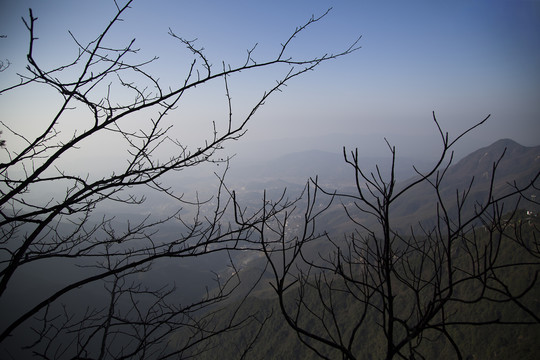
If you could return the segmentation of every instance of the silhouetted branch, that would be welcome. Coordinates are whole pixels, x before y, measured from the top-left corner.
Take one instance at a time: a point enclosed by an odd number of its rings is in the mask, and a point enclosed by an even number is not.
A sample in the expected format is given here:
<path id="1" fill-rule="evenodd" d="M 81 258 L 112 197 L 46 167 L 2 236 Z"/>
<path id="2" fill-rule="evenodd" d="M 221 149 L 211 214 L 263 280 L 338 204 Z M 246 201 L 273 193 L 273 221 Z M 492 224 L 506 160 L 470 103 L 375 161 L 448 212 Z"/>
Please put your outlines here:
<path id="1" fill-rule="evenodd" d="M 296 201 L 283 198 L 273 203 L 265 201 L 262 210 L 251 213 L 241 208 L 234 194 L 224 183 L 230 156 L 218 156 L 227 142 L 240 139 L 245 133 L 249 122 L 270 97 L 293 79 L 315 69 L 321 63 L 350 54 L 357 49 L 357 41 L 339 53 L 310 58 L 285 57 L 295 37 L 326 16 L 312 18 L 292 33 L 275 55 L 255 61 L 256 47 L 249 49 L 246 62 L 236 66 L 223 63 L 221 68 L 214 68 L 203 47 L 170 31 L 169 35 L 178 40 L 193 57 L 184 79 L 167 88 L 146 69 L 157 57 L 135 62 L 131 59 L 138 54 L 134 39 L 119 47 L 106 46 L 111 31 L 127 12 L 133 1 L 115 2 L 117 10 L 101 32 L 90 43 L 81 42 L 70 32 L 78 53 L 64 64 L 47 68 L 37 56 L 36 17 L 31 9 L 23 21 L 29 34 L 26 73 L 19 74 L 20 82 L 0 90 L 0 95 L 32 84 L 54 90 L 60 97 L 59 106 L 49 119 L 41 119 L 34 135 L 27 134 L 5 119 L 1 123 L 18 143 L 4 149 L 8 157 L 0 165 L 0 298 L 13 300 L 12 290 L 28 272 L 48 277 L 49 265 L 60 273 L 47 290 L 36 290 L 29 301 L 4 311 L 11 315 L 1 321 L 0 341 L 3 350 L 20 344 L 6 345 L 13 338 L 24 339 L 23 348 L 41 358 L 159 358 L 191 356 L 210 338 L 242 327 L 249 322 L 258 322 L 262 327 L 266 320 L 234 311 L 225 326 L 214 321 L 225 312 L 217 305 L 237 294 L 240 278 L 231 252 L 264 251 L 257 236 L 268 221 L 294 208 Z M 180 102 L 193 89 L 222 78 L 228 111 L 222 124 L 214 122 L 205 139 L 189 145 L 173 137 L 172 128 L 182 126 L 169 120 Z M 212 256 L 218 252 L 228 257 L 232 272 L 216 272 L 204 295 L 195 295 L 181 303 L 182 290 L 169 283 L 159 286 L 153 283 L 160 267 Z M 234 116 L 229 83 L 234 74 L 277 66 L 286 67 L 284 74 L 250 105 L 250 111 L 243 117 Z M 114 138 L 116 151 L 126 150 L 126 160 L 105 175 L 97 173 L 99 164 L 89 164 L 84 175 L 61 161 L 83 149 L 88 152 L 88 143 L 100 145 L 102 139 Z M 189 198 L 170 184 L 170 175 L 204 164 L 225 164 L 225 170 L 216 176 L 218 185 L 213 194 Z M 166 198 L 173 208 L 161 217 L 145 206 L 153 196 Z M 75 130 L 66 130 L 64 118 L 73 109 L 85 110 Z M 112 206 L 137 207 L 136 214 L 126 221 Z M 77 307 L 77 294 L 94 294 L 100 300 L 83 299 L 89 304 L 86 309 Z M 25 338 L 30 328 L 35 338 Z M 265 245 L 273 246 L 275 241 L 268 241 Z"/>

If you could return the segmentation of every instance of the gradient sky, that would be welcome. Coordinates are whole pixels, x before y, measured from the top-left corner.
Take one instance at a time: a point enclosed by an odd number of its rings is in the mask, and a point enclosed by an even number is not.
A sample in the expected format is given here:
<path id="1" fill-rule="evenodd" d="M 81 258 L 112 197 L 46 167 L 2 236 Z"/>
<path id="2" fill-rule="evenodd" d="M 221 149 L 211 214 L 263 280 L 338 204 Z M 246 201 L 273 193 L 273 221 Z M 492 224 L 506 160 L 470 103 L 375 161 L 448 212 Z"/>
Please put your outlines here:
<path id="1" fill-rule="evenodd" d="M 540 0 L 364 1 L 158 1 L 136 1 L 112 34 L 110 45 L 122 45 L 134 37 L 144 59 L 155 55 L 161 57 L 150 69 L 167 84 L 181 81 L 191 56 L 167 34 L 168 28 L 188 39 L 197 38 L 213 64 L 220 67 L 221 61 L 235 65 L 244 60 L 247 49 L 258 43 L 256 58 L 262 59 L 276 52 L 296 26 L 332 7 L 332 11 L 324 20 L 296 39 L 289 54 L 302 57 L 317 56 L 342 50 L 359 36 L 361 49 L 346 57 L 323 64 L 315 71 L 293 80 L 284 91 L 271 98 L 256 116 L 242 142 L 231 147 L 240 157 L 316 148 L 339 152 L 341 145 L 358 146 L 364 155 L 378 155 L 385 136 L 405 155 L 430 155 L 437 144 L 437 133 L 431 119 L 431 112 L 435 111 L 444 129 L 455 135 L 492 113 L 492 120 L 463 141 L 463 152 L 471 151 L 502 138 L 511 138 L 526 146 L 540 145 Z M 20 19 L 31 8 L 39 18 L 37 54 L 44 63 L 58 65 L 72 59 L 76 51 L 68 30 L 83 42 L 92 40 L 113 16 L 114 4 L 112 0 L 88 1 L 57 0 L 53 1 L 3 1 L 0 17 L 0 33 L 8 37 L 0 40 L 0 57 L 11 62 L 11 67 L 0 76 L 3 86 L 17 81 L 13 73 L 23 71 L 28 36 Z M 187 98 L 179 118 L 193 120 L 182 129 L 194 134 L 207 132 L 207 121 L 226 116 L 224 92 L 221 82 L 217 85 Z M 249 105 L 288 70 L 280 68 L 267 71 L 244 73 L 230 80 L 234 111 L 239 116 L 249 110 Z M 32 94 L 32 104 L 23 117 L 20 105 L 28 106 L 28 96 L 0 97 L 2 120 L 24 128 L 44 112 L 36 110 L 51 104 L 47 94 Z"/>

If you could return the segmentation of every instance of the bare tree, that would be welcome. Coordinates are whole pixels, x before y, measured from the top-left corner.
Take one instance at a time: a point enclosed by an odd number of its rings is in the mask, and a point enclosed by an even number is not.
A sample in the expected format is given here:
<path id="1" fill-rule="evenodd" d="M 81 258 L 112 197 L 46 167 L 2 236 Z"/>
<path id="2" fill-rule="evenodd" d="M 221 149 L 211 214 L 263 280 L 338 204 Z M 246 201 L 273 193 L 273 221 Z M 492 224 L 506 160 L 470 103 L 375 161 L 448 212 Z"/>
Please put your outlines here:
<path id="1" fill-rule="evenodd" d="M 4 121 L 0 122 L 6 131 L 24 145 L 19 148 L 13 143 L 3 149 L 7 160 L 0 163 L 0 297 L 2 312 L 0 339 L 4 358 L 33 355 L 43 358 L 163 358 L 193 356 L 190 351 L 212 336 L 242 327 L 251 317 L 238 318 L 235 312 L 222 314 L 218 303 L 228 298 L 241 282 L 233 260 L 233 251 L 261 250 L 260 243 L 251 239 L 255 226 L 291 206 L 289 202 L 268 203 L 241 225 L 232 222 L 233 196 L 224 183 L 225 171 L 217 175 L 218 187 L 213 197 L 188 199 L 163 180 L 165 176 L 207 163 L 223 163 L 227 169 L 229 158 L 217 156 L 225 143 L 242 137 L 250 120 L 267 99 L 292 79 L 316 68 L 320 63 L 346 55 L 356 50 L 356 41 L 342 52 L 304 59 L 291 58 L 286 55 L 296 36 L 326 16 L 314 17 L 293 31 L 272 59 L 256 60 L 254 48 L 248 50 L 245 61 L 238 66 L 224 64 L 216 69 L 195 41 L 184 39 L 170 30 L 170 34 L 194 56 L 184 80 L 173 87 L 163 87 L 160 81 L 145 69 L 157 59 L 133 62 L 136 52 L 133 40 L 123 47 L 111 48 L 106 42 L 107 36 L 133 3 L 127 1 L 120 5 L 108 25 L 92 42 L 82 43 L 73 37 L 79 53 L 72 61 L 53 68 L 43 68 L 34 51 L 38 45 L 35 27 L 37 19 L 31 10 L 24 21 L 29 34 L 27 74 L 20 74 L 20 82 L 0 91 L 2 95 L 36 85 L 54 90 L 60 99 L 59 107 L 51 119 L 40 119 L 38 134 L 30 136 Z M 221 79 L 229 112 L 212 127 L 206 140 L 192 147 L 173 137 L 166 116 L 174 113 L 181 99 L 195 88 Z M 229 257 L 231 269 L 227 276 L 215 273 L 215 285 L 196 299 L 179 300 L 186 289 L 179 291 L 171 281 L 156 282 L 152 271 L 172 261 L 198 261 L 219 252 Z M 274 66 L 285 66 L 284 76 L 259 97 L 247 115 L 239 119 L 233 116 L 229 80 L 234 74 Z M 91 163 L 86 174 L 66 167 L 61 159 L 88 149 L 88 141 L 111 136 L 127 153 L 126 161 L 107 175 L 95 175 Z M 144 208 L 148 194 L 163 196 L 176 202 L 178 209 L 159 219 L 149 214 L 137 219 L 116 217 L 106 208 L 117 204 Z M 65 136 L 66 119 L 73 109 L 84 110 L 85 117 L 70 135 Z M 39 290 L 40 278 L 55 273 L 51 287 Z M 23 286 L 36 286 L 30 297 L 20 298 L 17 292 Z M 216 327 L 212 318 L 227 316 L 229 320 L 225 326 Z M 134 129 L 133 123 L 142 114 L 146 120 Z M 23 355 L 17 352 L 17 345 L 23 346 Z M 164 226 L 174 229 L 164 234 Z M 189 217 L 181 216 L 190 208 Z"/>
<path id="2" fill-rule="evenodd" d="M 344 149 L 344 160 L 352 167 L 354 179 L 354 193 L 323 190 L 315 177 L 309 187 L 301 231 L 291 231 L 291 210 L 257 227 L 274 278 L 271 284 L 278 296 L 281 313 L 302 342 L 322 358 L 399 358 L 408 359 L 429 358 L 434 346 L 449 347 L 458 359 L 464 358 L 461 330 L 472 327 L 539 325 L 540 315 L 537 300 L 540 265 L 538 261 L 538 222 L 524 222 L 518 210 L 525 203 L 539 205 L 528 195 L 538 190 L 540 169 L 533 169 L 533 176 L 524 182 L 501 185 L 497 180 L 497 171 L 505 152 L 492 165 L 488 180 L 478 193 L 475 184 L 481 180 L 473 178 L 465 187 L 448 194 L 445 189 L 455 184 L 445 184 L 453 158 L 452 149 L 461 137 L 485 122 L 487 118 L 452 140 L 441 129 L 434 114 L 434 120 L 441 137 L 442 151 L 434 166 L 425 172 L 417 170 L 418 176 L 410 183 L 398 184 L 395 176 L 396 150 L 388 144 L 393 159 L 388 174 L 378 167 L 372 172 L 367 172 L 360 166 L 358 149 L 349 153 Z M 429 202 L 433 216 L 429 219 L 400 223 L 395 209 L 420 194 L 431 194 Z M 352 226 L 343 240 L 326 230 L 329 215 L 335 221 L 337 208 L 341 208 Z"/>

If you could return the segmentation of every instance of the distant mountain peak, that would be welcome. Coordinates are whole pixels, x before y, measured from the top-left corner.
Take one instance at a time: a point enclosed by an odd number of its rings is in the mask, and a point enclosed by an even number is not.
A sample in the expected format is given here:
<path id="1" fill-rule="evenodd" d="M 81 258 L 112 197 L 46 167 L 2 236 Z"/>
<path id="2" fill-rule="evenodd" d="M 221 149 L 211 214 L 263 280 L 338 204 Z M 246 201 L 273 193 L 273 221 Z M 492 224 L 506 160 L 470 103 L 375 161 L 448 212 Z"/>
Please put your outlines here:
<path id="1" fill-rule="evenodd" d="M 486 146 L 475 151 L 464 157 L 460 162 L 469 160 L 474 159 L 478 161 L 479 160 L 486 157 L 488 154 L 491 159 L 494 156 L 499 157 L 506 148 L 506 153 L 522 152 L 528 149 L 533 149 L 521 145 L 513 140 L 508 138 L 504 138 L 496 141 L 490 145 Z"/>
<path id="2" fill-rule="evenodd" d="M 532 147 L 527 147 L 523 146 L 511 139 L 505 138 L 497 141 L 488 146 L 475 151 L 462 159 L 453 166 L 453 173 L 460 177 L 474 174 L 478 176 L 486 172 L 490 173 L 493 169 L 493 164 L 498 161 L 504 153 L 504 156 L 500 162 L 498 172 L 502 172 L 510 174 L 519 172 L 533 164 L 540 154 L 540 146 Z"/>
<path id="3" fill-rule="evenodd" d="M 504 138 L 496 141 L 491 145 L 489 146 L 521 146 L 521 147 L 523 146 L 519 144 L 513 140 L 508 138 Z"/>
<path id="4" fill-rule="evenodd" d="M 492 154 L 494 153 L 500 156 L 505 149 L 507 153 L 518 151 L 522 151 L 528 148 L 519 144 L 513 140 L 508 138 L 504 138 L 496 141 L 488 146 L 481 148 L 473 152 L 464 158 L 464 159 L 471 156 L 476 156 L 479 154 L 486 154 L 484 153 Z"/>
<path id="5" fill-rule="evenodd" d="M 485 148 L 491 150 L 496 151 L 507 149 L 507 151 L 513 151 L 516 149 L 525 149 L 526 147 L 518 143 L 513 140 L 508 138 L 504 138 L 504 139 L 497 140 L 497 141 L 490 145 Z"/>

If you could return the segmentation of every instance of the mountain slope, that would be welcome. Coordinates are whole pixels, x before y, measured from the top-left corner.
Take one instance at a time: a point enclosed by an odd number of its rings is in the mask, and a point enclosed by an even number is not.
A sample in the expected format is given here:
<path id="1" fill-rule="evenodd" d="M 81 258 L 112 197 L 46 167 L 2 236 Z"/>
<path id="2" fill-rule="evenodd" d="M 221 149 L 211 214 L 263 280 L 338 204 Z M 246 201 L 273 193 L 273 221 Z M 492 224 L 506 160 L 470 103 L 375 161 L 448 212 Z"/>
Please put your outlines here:
<path id="1" fill-rule="evenodd" d="M 500 196 L 511 193 L 514 189 L 513 184 L 523 186 L 529 183 L 540 171 L 540 146 L 532 147 L 525 147 L 509 139 L 502 139 L 488 146 L 475 151 L 448 168 L 439 190 L 443 200 L 452 214 L 456 214 L 458 196 L 461 197 L 470 188 L 467 198 L 466 207 L 472 212 L 475 204 L 479 203 L 483 204 L 488 200 L 490 184 L 493 176 L 493 196 Z M 405 197 L 397 201 L 393 209 L 393 215 L 400 225 L 408 227 L 421 219 L 433 222 L 436 217 L 436 194 L 433 187 L 427 183 L 422 183 L 409 190 Z M 538 210 L 538 206 L 522 200 L 520 206 Z M 527 198 L 535 194 L 535 190 L 531 189 L 524 194 Z M 401 187 L 411 183 L 416 177 L 404 183 Z M 515 204 L 515 202 L 507 202 L 507 208 Z M 494 165 L 497 161 L 498 163 L 494 173 Z"/>
<path id="2" fill-rule="evenodd" d="M 473 206 L 475 201 L 485 201 L 493 169 L 493 163 L 498 161 L 505 151 L 505 155 L 500 161 L 495 175 L 494 186 L 496 194 L 503 194 L 513 189 L 507 183 L 514 180 L 519 184 L 527 184 L 540 170 L 540 147 L 524 147 L 506 138 L 470 154 L 449 168 L 440 189 L 444 203 L 451 204 L 456 202 L 456 188 L 460 191 L 467 188 L 474 177 L 469 195 L 470 199 L 467 204 Z M 218 359 L 238 351 L 238 344 L 252 348 L 250 356 L 254 358 L 313 358 L 314 354 L 305 347 L 300 346 L 297 335 L 284 322 L 279 313 L 279 306 L 272 297 L 270 291 L 263 296 L 250 298 L 243 310 L 248 311 L 260 317 L 256 325 L 266 321 L 258 341 L 253 344 L 248 343 L 259 329 L 251 324 L 236 334 L 227 334 L 214 345 L 220 351 L 204 353 L 201 358 Z M 458 342 L 465 358 L 506 358 L 535 359 L 540 349 L 540 344 L 536 338 L 539 328 L 538 324 L 522 326 L 492 324 L 484 327 L 464 327 L 458 325 L 447 329 Z M 405 228 L 420 221 L 433 221 L 437 200 L 431 187 L 420 185 L 411 189 L 401 201 L 396 204 L 392 217 Z M 495 314 L 502 319 L 520 320 L 520 314 L 511 306 L 494 301 L 469 304 L 458 302 L 450 308 L 450 313 L 460 314 L 461 318 L 472 317 L 479 320 L 487 314 Z M 376 318 L 367 318 L 365 325 L 358 334 L 354 350 L 361 359 L 381 358 L 384 344 Z M 339 304 L 335 309 L 342 329 L 352 329 L 355 321 L 363 312 L 344 300 L 347 292 L 334 292 L 334 304 Z M 430 337 L 421 348 L 427 358 L 455 358 L 454 348 L 426 330 L 426 338 Z M 501 267 L 513 286 L 521 283 L 527 285 L 530 279 L 537 275 L 537 267 L 528 272 L 519 266 L 511 268 Z M 323 228 L 328 229 L 334 226 L 336 240 L 339 230 L 348 231 L 353 228 L 342 213 L 336 212 L 324 218 Z M 538 218 L 528 216 L 524 211 L 520 211 L 514 220 L 514 225 L 507 228 L 510 232 L 527 218 L 528 228 L 527 240 L 538 235 Z M 500 264 L 507 264 L 517 260 L 513 258 L 522 255 L 514 242 L 506 242 L 499 255 Z M 540 288 L 536 285 L 531 293 L 518 300 L 531 305 L 534 313 L 539 311 L 537 299 L 540 294 Z M 312 295 L 306 290 L 302 302 L 310 304 L 320 302 L 319 294 Z M 323 333 L 325 329 L 317 328 L 317 322 L 309 322 L 310 330 Z M 471 286 L 458 289 L 466 293 L 475 293 L 475 288 Z M 327 250 L 322 243 L 315 253 L 325 254 Z M 335 222 L 343 223 L 343 228 L 335 230 Z M 365 226 L 374 227 L 377 223 L 361 222 Z M 328 358 L 337 358 L 339 354 L 327 353 Z M 524 201 L 522 207 L 533 206 Z M 468 261 L 468 258 L 462 257 L 459 261 Z M 488 233 L 477 235 L 489 237 Z M 525 195 L 535 194 L 532 190 Z M 294 288 L 288 295 L 294 295 Z M 271 317 L 261 321 L 267 315 Z"/>

